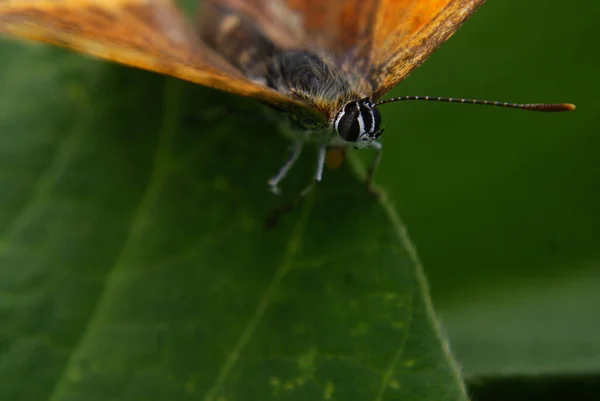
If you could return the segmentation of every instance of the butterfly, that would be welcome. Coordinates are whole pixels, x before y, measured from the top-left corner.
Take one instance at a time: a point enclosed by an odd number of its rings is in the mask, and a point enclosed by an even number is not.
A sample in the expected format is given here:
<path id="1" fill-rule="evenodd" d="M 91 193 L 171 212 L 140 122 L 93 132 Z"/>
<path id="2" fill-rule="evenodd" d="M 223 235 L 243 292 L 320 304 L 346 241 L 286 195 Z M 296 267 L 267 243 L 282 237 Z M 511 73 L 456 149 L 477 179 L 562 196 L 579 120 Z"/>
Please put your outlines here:
<path id="1" fill-rule="evenodd" d="M 317 161 L 313 183 L 321 181 L 327 150 L 347 147 L 375 149 L 376 155 L 367 176 L 369 186 L 381 154 L 382 117 L 377 106 L 399 100 L 429 100 L 496 105 L 542 111 L 563 111 L 575 109 L 571 104 L 515 104 L 461 99 L 408 96 L 383 100 L 382 96 L 402 80 L 455 32 L 485 0 L 205 0 L 199 9 L 197 25 L 189 24 L 173 0 L 0 0 L 0 32 L 54 44 L 127 65 L 168 75 L 217 89 L 257 99 L 266 104 L 274 114 L 287 116 L 279 120 L 281 131 L 292 139 L 291 152 L 285 163 L 268 182 L 274 193 L 279 193 L 279 184 L 298 159 L 305 144 L 316 143 Z"/>

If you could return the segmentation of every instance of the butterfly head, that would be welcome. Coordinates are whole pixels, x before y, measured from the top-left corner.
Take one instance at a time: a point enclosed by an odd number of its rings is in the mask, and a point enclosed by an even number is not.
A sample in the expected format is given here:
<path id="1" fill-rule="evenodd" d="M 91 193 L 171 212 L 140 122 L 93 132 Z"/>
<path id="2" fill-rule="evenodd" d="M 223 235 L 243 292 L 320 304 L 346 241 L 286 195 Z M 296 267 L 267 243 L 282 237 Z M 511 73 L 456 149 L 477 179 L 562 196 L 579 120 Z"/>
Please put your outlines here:
<path id="1" fill-rule="evenodd" d="M 340 137 L 351 145 L 357 148 L 363 148 L 371 146 L 371 143 L 379 138 L 383 132 L 381 128 L 381 117 L 380 113 L 374 104 L 367 98 L 349 102 L 338 112 L 333 121 L 334 128 Z"/>

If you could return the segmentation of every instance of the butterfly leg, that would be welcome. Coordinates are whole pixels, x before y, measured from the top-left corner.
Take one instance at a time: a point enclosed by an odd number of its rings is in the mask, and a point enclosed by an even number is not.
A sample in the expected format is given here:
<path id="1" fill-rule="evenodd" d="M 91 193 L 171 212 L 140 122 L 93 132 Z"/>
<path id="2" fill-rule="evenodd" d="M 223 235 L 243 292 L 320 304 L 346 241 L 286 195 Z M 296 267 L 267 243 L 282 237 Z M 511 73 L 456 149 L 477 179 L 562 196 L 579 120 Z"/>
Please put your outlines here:
<path id="1" fill-rule="evenodd" d="M 288 173 L 291 168 L 295 163 L 298 159 L 302 151 L 304 142 L 303 140 L 296 140 L 292 143 L 292 147 L 288 158 L 284 164 L 279 170 L 268 182 L 271 190 L 274 194 L 278 195 L 282 192 L 278 186 L 281 181 Z"/>
<path id="2" fill-rule="evenodd" d="M 371 189 L 372 185 L 373 177 L 381 158 L 382 148 L 382 144 L 376 141 L 371 142 L 371 147 L 376 150 L 376 154 L 367 171 L 365 182 L 368 188 Z"/>
<path id="3" fill-rule="evenodd" d="M 316 184 L 322 180 L 322 177 L 326 158 L 327 152 L 327 145 L 323 145 L 318 148 L 317 159 L 317 163 L 314 175 L 313 181 L 300 193 L 299 197 L 301 198 L 308 194 Z"/>
<path id="4" fill-rule="evenodd" d="M 313 189 L 317 182 L 321 181 L 325 163 L 327 151 L 327 146 L 323 145 L 318 148 L 317 164 L 314 177 L 312 182 L 290 202 L 272 211 L 267 217 L 266 222 L 266 226 L 270 228 L 274 227 L 277 223 L 280 217 L 290 212 L 296 205 L 300 203 L 309 192 Z"/>

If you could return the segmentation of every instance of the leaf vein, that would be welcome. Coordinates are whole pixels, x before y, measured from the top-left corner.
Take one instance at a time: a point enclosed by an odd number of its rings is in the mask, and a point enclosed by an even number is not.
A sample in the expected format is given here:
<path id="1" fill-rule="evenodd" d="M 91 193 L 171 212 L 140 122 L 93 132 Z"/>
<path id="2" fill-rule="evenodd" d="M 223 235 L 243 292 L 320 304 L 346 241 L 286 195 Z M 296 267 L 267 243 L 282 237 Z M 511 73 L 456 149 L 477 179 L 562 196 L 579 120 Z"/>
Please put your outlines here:
<path id="1" fill-rule="evenodd" d="M 71 131 L 68 136 L 62 140 L 61 144 L 57 148 L 48 167 L 39 176 L 27 201 L 23 202 L 21 206 L 0 236 L 0 243 L 8 242 L 10 238 L 16 235 L 26 227 L 28 223 L 32 220 L 44 197 L 58 180 L 67 166 L 71 159 L 72 155 L 76 153 L 77 146 L 84 130 L 79 125 Z"/>
<path id="2" fill-rule="evenodd" d="M 277 268 L 271 281 L 263 293 L 253 314 L 235 343 L 231 351 L 229 352 L 223 367 L 217 375 L 214 383 L 205 394 L 204 401 L 214 401 L 218 393 L 222 388 L 229 375 L 238 362 L 241 353 L 249 341 L 265 313 L 271 304 L 276 291 L 278 290 L 283 279 L 291 269 L 294 259 L 300 248 L 301 244 L 301 237 L 308 218 L 312 203 L 307 200 L 303 206 L 303 211 L 296 224 L 284 253 L 281 264 Z"/>
<path id="3" fill-rule="evenodd" d="M 426 311 L 425 315 L 428 319 L 437 340 L 441 347 L 448 366 L 459 390 L 461 399 L 465 400 L 469 399 L 466 389 L 458 364 L 451 353 L 448 344 L 434 310 L 424 270 L 415 247 L 410 239 L 405 227 L 398 214 L 385 191 L 376 185 L 374 185 L 376 191 L 379 197 L 379 203 L 390 221 L 399 241 L 404 249 L 415 268 L 415 279 L 417 286 L 418 292 L 413 294 L 415 296 L 420 294 Z M 348 161 L 352 169 L 357 176 L 363 179 L 366 177 L 366 170 L 363 164 L 357 156 L 353 153 L 348 153 Z M 380 400 L 384 393 L 381 393 L 376 400 Z M 395 364 L 394 360 L 391 364 Z M 412 311 L 410 315 L 412 317 Z M 408 332 L 406 338 L 408 338 Z"/>
<path id="4" fill-rule="evenodd" d="M 53 400 L 60 400 L 63 389 L 69 385 L 68 373 L 74 369 L 77 362 L 77 356 L 81 353 L 87 338 L 94 328 L 99 325 L 98 316 L 108 298 L 107 294 L 111 284 L 122 267 L 135 239 L 138 238 L 144 226 L 144 220 L 159 193 L 166 170 L 166 159 L 168 155 L 168 141 L 175 130 L 173 126 L 176 122 L 176 106 L 174 101 L 178 95 L 180 86 L 177 81 L 170 79 L 165 79 L 164 104 L 163 108 L 165 117 L 159 131 L 159 139 L 151 173 L 148 179 L 148 183 L 141 197 L 138 206 L 132 214 L 132 218 L 122 248 L 117 254 L 113 263 L 104 276 L 103 287 L 99 295 L 95 306 L 86 325 L 82 330 L 78 340 L 75 344 L 67 362 L 66 362 L 54 388 L 48 399 Z"/>
<path id="5" fill-rule="evenodd" d="M 414 314 L 414 303 L 415 293 L 413 292 L 410 305 L 408 308 L 409 310 L 407 323 L 406 324 L 405 333 L 397 351 L 395 352 L 393 357 L 388 366 L 383 373 L 381 382 L 380 387 L 375 398 L 375 401 L 381 401 L 389 385 L 396 366 L 398 362 L 402 357 L 404 353 L 409 336 L 410 336 L 411 326 Z"/>

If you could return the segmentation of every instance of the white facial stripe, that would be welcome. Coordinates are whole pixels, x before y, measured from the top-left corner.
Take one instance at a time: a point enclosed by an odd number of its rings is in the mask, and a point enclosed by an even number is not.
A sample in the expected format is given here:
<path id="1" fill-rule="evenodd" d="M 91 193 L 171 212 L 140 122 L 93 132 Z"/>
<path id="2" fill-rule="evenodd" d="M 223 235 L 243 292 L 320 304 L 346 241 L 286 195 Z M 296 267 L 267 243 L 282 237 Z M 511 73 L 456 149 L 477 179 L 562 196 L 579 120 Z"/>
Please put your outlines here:
<path id="1" fill-rule="evenodd" d="M 364 126 L 365 128 L 363 117 L 361 112 L 360 111 L 360 105 L 357 101 L 356 103 L 356 105 L 358 112 L 358 117 L 357 117 L 359 125 L 359 138 L 363 135 L 365 131 Z"/>
<path id="2" fill-rule="evenodd" d="M 336 118 L 334 123 L 334 127 L 337 132 L 339 132 L 339 124 L 342 118 L 345 114 L 345 110 L 343 108 L 338 114 Z"/>
<path id="3" fill-rule="evenodd" d="M 371 108 L 370 106 L 369 111 L 371 118 L 371 128 L 369 133 L 372 134 L 374 133 L 376 129 L 375 124 L 375 119 L 374 112 L 372 106 Z"/>

